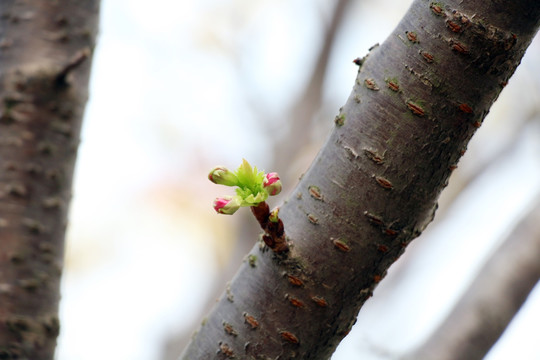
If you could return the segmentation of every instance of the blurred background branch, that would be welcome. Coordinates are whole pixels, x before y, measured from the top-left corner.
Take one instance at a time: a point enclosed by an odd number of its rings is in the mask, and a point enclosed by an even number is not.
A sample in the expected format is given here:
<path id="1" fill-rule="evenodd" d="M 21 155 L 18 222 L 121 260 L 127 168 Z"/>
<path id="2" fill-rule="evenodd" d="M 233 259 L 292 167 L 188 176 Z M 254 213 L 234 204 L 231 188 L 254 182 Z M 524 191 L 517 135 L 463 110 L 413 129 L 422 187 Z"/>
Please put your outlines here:
<path id="1" fill-rule="evenodd" d="M 408 359 L 462 359 L 469 358 L 480 359 L 484 357 L 499 338 L 527 298 L 529 294 L 540 278 L 540 263 L 537 258 L 540 253 L 540 197 L 537 197 L 530 212 L 524 216 L 494 252 L 479 271 L 476 277 L 462 295 L 446 318 L 421 346 L 407 356 Z"/>

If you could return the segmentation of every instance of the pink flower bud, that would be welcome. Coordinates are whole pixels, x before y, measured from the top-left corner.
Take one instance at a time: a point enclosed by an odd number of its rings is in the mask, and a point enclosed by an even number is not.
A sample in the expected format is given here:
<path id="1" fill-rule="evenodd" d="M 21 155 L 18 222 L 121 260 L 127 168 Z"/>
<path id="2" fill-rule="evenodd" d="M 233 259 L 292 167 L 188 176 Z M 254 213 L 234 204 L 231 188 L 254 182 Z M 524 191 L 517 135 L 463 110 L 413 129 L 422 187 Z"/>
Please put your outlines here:
<path id="1" fill-rule="evenodd" d="M 238 185 L 238 180 L 237 176 L 233 172 L 223 166 L 219 166 L 214 168 L 209 172 L 208 176 L 209 180 L 214 183 L 229 186 L 234 186 Z"/>
<path id="2" fill-rule="evenodd" d="M 217 213 L 230 215 L 236 212 L 240 207 L 240 201 L 237 197 L 225 196 L 223 197 L 219 197 L 214 200 L 213 205 L 214 208 Z"/>
<path id="3" fill-rule="evenodd" d="M 276 172 L 274 172 L 266 174 L 263 182 L 263 186 L 267 191 L 269 195 L 273 196 L 278 194 L 281 192 L 282 186 L 279 176 Z"/>

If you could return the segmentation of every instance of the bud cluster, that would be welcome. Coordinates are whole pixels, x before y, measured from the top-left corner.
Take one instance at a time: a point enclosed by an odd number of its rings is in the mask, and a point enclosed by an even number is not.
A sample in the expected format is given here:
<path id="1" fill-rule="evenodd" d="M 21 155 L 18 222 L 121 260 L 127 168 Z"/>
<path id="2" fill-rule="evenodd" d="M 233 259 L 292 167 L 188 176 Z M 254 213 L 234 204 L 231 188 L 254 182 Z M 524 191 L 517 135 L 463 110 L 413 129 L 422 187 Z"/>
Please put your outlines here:
<path id="1" fill-rule="evenodd" d="M 256 206 L 260 203 L 265 201 L 268 197 L 278 195 L 281 191 L 282 185 L 278 174 L 274 172 L 266 174 L 255 167 L 252 168 L 250 164 L 244 159 L 242 163 L 236 171 L 232 171 L 222 166 L 218 166 L 212 169 L 208 176 L 209 180 L 217 184 L 228 186 L 236 186 L 236 196 L 225 196 L 216 198 L 213 204 L 215 211 L 221 214 L 233 214 L 241 207 L 247 207 Z"/>

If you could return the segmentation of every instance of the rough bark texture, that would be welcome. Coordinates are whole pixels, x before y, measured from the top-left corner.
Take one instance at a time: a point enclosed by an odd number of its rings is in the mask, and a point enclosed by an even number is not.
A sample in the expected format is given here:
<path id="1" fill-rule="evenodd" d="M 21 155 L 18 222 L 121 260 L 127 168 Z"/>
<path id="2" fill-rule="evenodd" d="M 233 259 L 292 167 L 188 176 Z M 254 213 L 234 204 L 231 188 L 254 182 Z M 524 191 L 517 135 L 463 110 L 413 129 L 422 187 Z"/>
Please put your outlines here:
<path id="1" fill-rule="evenodd" d="M 470 285 L 454 308 L 443 322 L 422 346 L 409 354 L 406 358 L 411 360 L 436 359 L 440 360 L 465 359 L 482 359 L 501 335 L 527 298 L 530 292 L 540 279 L 540 263 L 537 258 L 540 253 L 540 198 L 534 209 L 518 223 L 512 232 L 481 269 L 478 276 Z"/>
<path id="2" fill-rule="evenodd" d="M 534 1 L 448 1 L 444 3 L 417 0 L 388 39 L 363 61 L 351 96 L 335 120 L 335 127 L 327 142 L 280 211 L 291 246 L 289 256 L 278 256 L 257 244 L 208 317 L 204 319 L 181 358 L 186 359 L 241 358 L 252 359 L 328 359 L 354 323 L 358 312 L 388 268 L 400 255 L 411 240 L 420 234 L 433 217 L 438 197 L 474 132 L 481 124 L 490 107 L 518 65 L 539 24 L 540 6 Z"/>
<path id="3" fill-rule="evenodd" d="M 76 0 L 36 1 L 2 0 L 0 4 L 0 359 L 52 359 L 59 330 L 58 310 L 60 277 L 63 263 L 64 237 L 74 164 L 83 112 L 87 97 L 88 77 L 97 28 L 99 0 Z"/>

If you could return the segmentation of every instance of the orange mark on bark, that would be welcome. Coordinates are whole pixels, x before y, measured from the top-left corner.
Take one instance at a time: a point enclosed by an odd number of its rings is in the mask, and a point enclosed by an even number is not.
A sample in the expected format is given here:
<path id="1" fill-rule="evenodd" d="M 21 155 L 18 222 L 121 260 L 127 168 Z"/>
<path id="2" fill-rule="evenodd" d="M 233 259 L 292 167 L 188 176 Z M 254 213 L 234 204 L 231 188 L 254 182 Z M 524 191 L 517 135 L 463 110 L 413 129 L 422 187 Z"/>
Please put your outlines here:
<path id="1" fill-rule="evenodd" d="M 425 114 L 424 109 L 419 105 L 413 102 L 409 101 L 408 103 L 407 101 L 407 106 L 412 113 L 418 116 L 424 116 Z"/>
<path id="2" fill-rule="evenodd" d="M 320 188 L 314 185 L 310 185 L 308 189 L 310 195 L 314 198 L 322 201 L 323 198 L 321 192 L 320 193 Z"/>
<path id="3" fill-rule="evenodd" d="M 376 225 L 380 226 L 384 224 L 382 217 L 373 214 L 368 212 L 369 211 L 365 211 L 364 214 L 368 219 L 369 222 L 375 225 Z"/>
<path id="4" fill-rule="evenodd" d="M 244 316 L 245 322 L 249 324 L 250 325 L 252 329 L 256 329 L 259 325 L 258 321 L 253 316 L 248 314 L 249 313 L 244 313 Z"/>
<path id="5" fill-rule="evenodd" d="M 238 335 L 236 331 L 234 329 L 232 325 L 226 322 L 224 322 L 223 325 L 224 331 L 228 334 L 233 336 L 237 336 Z"/>
<path id="6" fill-rule="evenodd" d="M 421 54 L 428 63 L 433 63 L 434 59 L 434 56 L 430 53 L 426 51 L 423 51 Z"/>
<path id="7" fill-rule="evenodd" d="M 374 80 L 375 79 L 367 78 L 364 82 L 367 88 L 374 91 L 378 91 L 379 89 Z"/>
<path id="8" fill-rule="evenodd" d="M 311 298 L 318 306 L 323 307 L 327 307 L 328 305 L 327 301 L 322 297 L 320 296 L 314 296 Z"/>
<path id="9" fill-rule="evenodd" d="M 439 16 L 443 15 L 443 11 L 441 7 L 439 5 L 432 3 L 431 2 L 430 7 L 433 12 L 434 13 Z"/>
<path id="10" fill-rule="evenodd" d="M 297 344 L 299 343 L 299 339 L 292 333 L 288 331 L 280 331 L 280 335 L 282 339 L 288 342 L 293 344 Z"/>
<path id="11" fill-rule="evenodd" d="M 313 214 L 308 214 L 307 216 L 309 221 L 313 224 L 318 224 L 318 218 Z"/>
<path id="12" fill-rule="evenodd" d="M 376 176 L 375 179 L 378 184 L 382 187 L 386 189 L 392 189 L 393 187 L 392 183 L 388 180 L 382 177 L 378 176 Z"/>
<path id="13" fill-rule="evenodd" d="M 391 81 L 388 81 L 388 88 L 389 88 L 394 91 L 396 92 L 399 91 L 399 85 Z"/>
<path id="14" fill-rule="evenodd" d="M 393 236 L 397 235 L 398 231 L 390 228 L 386 228 L 384 232 L 386 235 Z"/>
<path id="15" fill-rule="evenodd" d="M 303 285 L 303 281 L 299 278 L 293 275 L 289 274 L 287 274 L 288 281 L 293 285 L 299 287 Z"/>
<path id="16" fill-rule="evenodd" d="M 458 106 L 459 110 L 467 114 L 471 114 L 473 113 L 473 109 L 467 104 L 465 103 L 463 103 Z"/>
<path id="17" fill-rule="evenodd" d="M 411 32 L 407 31 L 406 33 L 408 40 L 414 43 L 418 42 L 417 36 L 416 32 Z"/>
<path id="18" fill-rule="evenodd" d="M 300 308 L 302 308 L 304 307 L 304 303 L 300 300 L 299 299 L 289 295 L 290 294 L 286 294 L 285 296 L 293 306 Z"/>
<path id="19" fill-rule="evenodd" d="M 348 244 L 347 244 L 343 241 L 339 239 L 333 239 L 332 241 L 335 247 L 339 250 L 343 252 L 348 252 L 351 250 Z"/>
<path id="20" fill-rule="evenodd" d="M 219 351 L 224 354 L 227 358 L 234 358 L 235 356 L 233 351 L 228 344 L 219 342 Z"/>
<path id="21" fill-rule="evenodd" d="M 452 32 L 459 33 L 462 31 L 462 27 L 458 24 L 451 20 L 447 20 L 446 24 Z"/>
<path id="22" fill-rule="evenodd" d="M 452 49 L 462 54 L 468 54 L 469 50 L 462 44 L 458 42 L 454 42 L 452 45 Z"/>
<path id="23" fill-rule="evenodd" d="M 384 161 L 384 156 L 380 155 L 379 154 L 377 150 L 375 150 L 368 148 L 364 148 L 364 152 L 369 159 L 370 159 L 377 164 L 382 164 Z"/>

